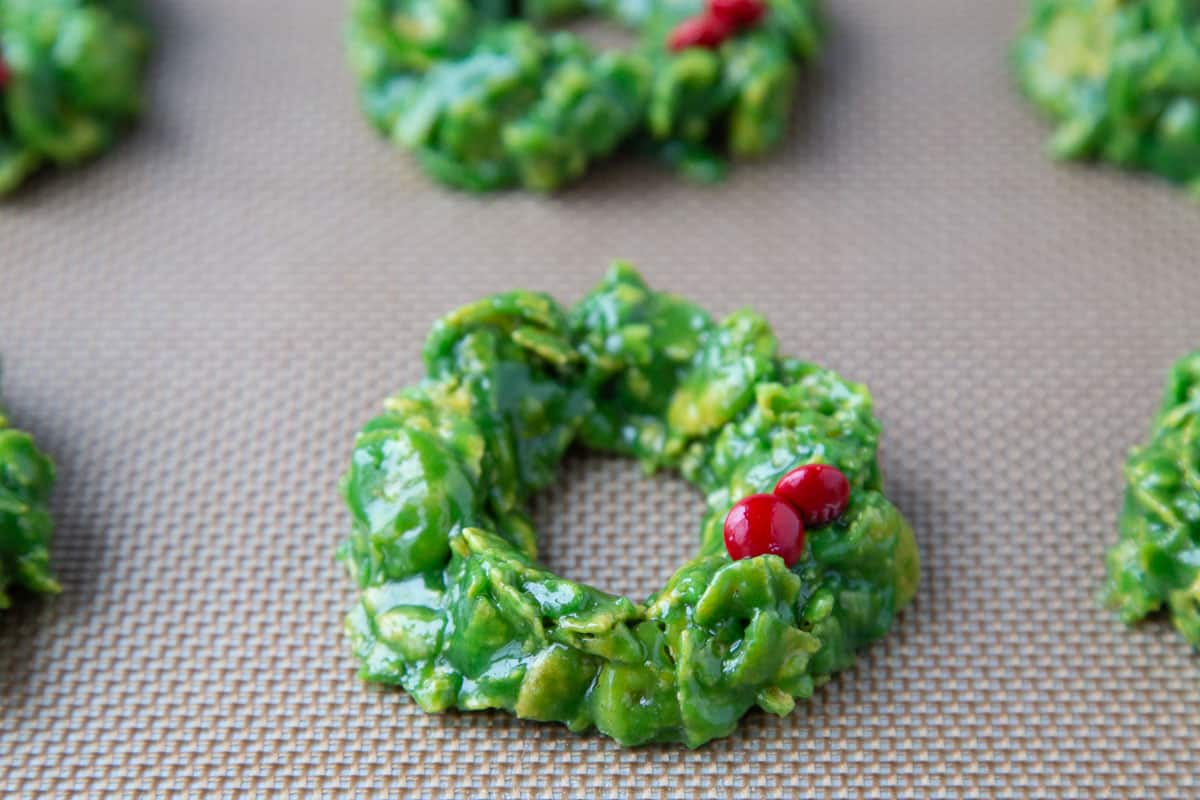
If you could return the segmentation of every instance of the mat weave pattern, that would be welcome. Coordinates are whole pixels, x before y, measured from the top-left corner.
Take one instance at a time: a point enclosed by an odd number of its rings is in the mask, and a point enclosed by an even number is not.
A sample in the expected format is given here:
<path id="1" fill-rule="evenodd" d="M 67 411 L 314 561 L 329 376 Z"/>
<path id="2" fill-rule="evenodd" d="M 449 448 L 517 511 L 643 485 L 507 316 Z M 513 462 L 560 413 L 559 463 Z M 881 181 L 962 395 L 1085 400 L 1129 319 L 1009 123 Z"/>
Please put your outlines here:
<path id="1" fill-rule="evenodd" d="M 605 166 L 563 196 L 470 198 L 432 186 L 409 160 L 375 138 L 360 119 L 339 43 L 342 4 L 325 0 L 164 0 L 154 4 L 159 43 L 147 120 L 111 156 L 85 168 L 41 178 L 0 209 L 0 345 L 11 417 L 34 433 L 60 464 L 54 561 L 66 591 L 0 616 L 0 797 L 164 796 L 681 797 L 1195 797 L 1200 791 L 1200 661 L 1162 621 L 1128 632 L 1095 604 L 1104 548 L 1114 537 L 1124 451 L 1145 436 L 1169 361 L 1200 343 L 1200 209 L 1167 185 L 1102 169 L 1050 166 L 1040 153 L 1047 130 L 1009 88 L 1004 48 L 1021 15 L 1018 3 L 831 1 L 831 42 L 821 69 L 803 81 L 794 135 L 772 159 L 735 169 L 725 185 L 699 189 L 634 158 Z M 389 392 L 420 377 L 420 343 L 436 315 L 492 291 L 527 286 L 576 301 L 617 255 L 634 261 L 654 285 L 685 293 L 719 314 L 750 304 L 772 321 L 784 352 L 816 360 L 872 387 L 885 428 L 882 449 L 890 496 L 911 519 L 924 556 L 921 591 L 893 634 L 786 720 L 752 713 L 735 735 L 692 753 L 674 746 L 623 750 L 607 740 L 489 713 L 425 716 L 403 694 L 359 683 L 339 626 L 355 592 L 331 553 L 348 526 L 335 486 L 355 432 Z M 534 505 L 548 564 L 567 576 L 638 596 L 655 589 L 691 551 L 702 504 L 678 478 L 644 478 L 631 462 L 578 454 Z"/>

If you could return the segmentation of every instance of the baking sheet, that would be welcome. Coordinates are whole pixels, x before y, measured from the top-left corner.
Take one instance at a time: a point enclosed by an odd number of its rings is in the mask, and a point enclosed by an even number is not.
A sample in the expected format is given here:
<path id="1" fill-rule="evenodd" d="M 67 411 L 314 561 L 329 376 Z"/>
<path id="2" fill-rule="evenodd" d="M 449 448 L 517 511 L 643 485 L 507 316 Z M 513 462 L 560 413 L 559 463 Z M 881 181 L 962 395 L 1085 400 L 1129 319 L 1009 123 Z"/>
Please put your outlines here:
<path id="1" fill-rule="evenodd" d="M 1145 436 L 1169 361 L 1198 344 L 1200 208 L 1163 184 L 1102 169 L 1051 166 L 1040 153 L 1047 130 L 1010 89 L 1003 58 L 1022 9 L 1015 3 L 832 1 L 830 47 L 821 68 L 803 81 L 794 134 L 773 158 L 735 169 L 723 186 L 699 189 L 636 159 L 607 165 L 556 199 L 513 194 L 477 199 L 437 188 L 361 121 L 340 47 L 340 1 L 163 0 L 155 5 L 158 47 L 145 123 L 110 156 L 84 169 L 42 178 L 0 209 L 0 340 L 9 410 L 60 462 L 54 559 L 65 593 L 0 616 L 0 796 L 333 795 L 460 797 L 840 797 L 1195 796 L 1200 763 L 1200 662 L 1163 621 L 1127 632 L 1095 603 L 1104 547 L 1113 539 L 1124 451 Z M 720 314 L 751 304 L 771 319 L 785 352 L 817 360 L 872 386 L 884 425 L 883 458 L 891 495 L 916 528 L 924 560 L 920 594 L 888 638 L 786 720 L 752 713 L 734 736 L 693 752 L 670 746 L 624 750 L 605 739 L 489 713 L 424 715 L 401 693 L 359 683 L 339 627 L 355 593 L 331 553 L 348 525 L 334 488 L 355 432 L 391 390 L 418 379 L 420 342 L 437 314 L 494 290 L 536 287 L 573 303 L 617 256 L 634 260 L 654 285 L 685 293 Z M 702 504 L 679 480 L 643 478 L 630 462 L 578 455 L 567 460 L 562 483 L 535 501 L 547 563 L 567 576 L 638 596 L 655 589 L 691 551 Z"/>

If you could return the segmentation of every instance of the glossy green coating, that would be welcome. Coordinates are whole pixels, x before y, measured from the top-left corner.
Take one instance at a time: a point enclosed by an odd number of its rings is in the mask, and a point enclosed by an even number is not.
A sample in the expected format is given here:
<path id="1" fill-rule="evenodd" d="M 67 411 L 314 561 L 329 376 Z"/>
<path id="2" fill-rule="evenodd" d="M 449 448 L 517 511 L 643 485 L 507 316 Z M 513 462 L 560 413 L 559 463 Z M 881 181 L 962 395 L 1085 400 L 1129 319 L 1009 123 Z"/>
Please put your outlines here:
<path id="1" fill-rule="evenodd" d="M 387 400 L 385 412 L 359 434 L 341 489 L 353 517 L 352 533 L 339 552 L 361 588 L 361 600 L 348 616 L 347 629 L 365 679 L 403 686 L 425 710 L 501 708 L 531 719 L 563 722 L 576 732 L 594 726 L 625 745 L 678 740 L 692 747 L 732 732 L 741 716 L 755 704 L 781 716 L 854 658 L 855 651 L 884 634 L 917 589 L 918 553 L 910 527 L 883 495 L 876 454 L 879 429 L 867 390 L 815 365 L 776 355 L 776 340 L 763 317 L 744 309 L 719 322 L 691 303 L 648 288 L 631 267 L 617 263 L 594 291 L 568 312 L 545 294 L 518 291 L 500 294 L 458 309 L 436 323 L 425 347 L 427 378 Z M 558 464 L 571 444 L 638 458 L 647 470 L 676 469 L 706 496 L 698 554 L 643 604 L 561 578 L 536 563 L 536 539 L 525 506 L 531 494 L 553 482 Z M 732 562 L 723 547 L 722 524 L 730 505 L 745 495 L 768 490 L 795 465 L 819 461 L 836 464 L 853 484 L 851 507 L 836 523 L 809 532 L 805 553 L 790 571 L 774 554 Z"/>
<path id="2" fill-rule="evenodd" d="M 760 24 L 735 36 L 715 50 L 691 48 L 676 53 L 666 50 L 667 35 L 679 21 L 701 10 L 701 0 L 525 0 L 513 3 L 490 0 L 352 0 L 347 35 L 348 51 L 368 117 L 385 136 L 414 153 L 426 171 L 437 180 L 462 189 L 485 191 L 516 186 L 539 191 L 552 191 L 581 176 L 590 164 L 626 144 L 653 150 L 688 175 L 707 180 L 721 177 L 725 155 L 740 158 L 761 154 L 782 138 L 789 116 L 797 64 L 815 55 L 820 37 L 813 0 L 768 0 L 769 11 Z M 599 14 L 637 33 L 637 43 L 629 50 L 599 52 L 572 32 L 546 30 L 553 22 L 585 14 Z"/>
<path id="3" fill-rule="evenodd" d="M 53 528 L 47 505 L 55 476 L 54 464 L 35 445 L 30 435 L 10 427 L 7 418 L 0 411 L 0 609 L 9 608 L 11 600 L 7 590 L 14 585 L 38 593 L 57 593 L 60 589 L 49 569 L 49 545 Z"/>
<path id="4" fill-rule="evenodd" d="M 1200 350 L 1182 358 L 1173 367 L 1149 443 L 1132 450 L 1125 467 L 1127 486 L 1124 505 L 1119 521 L 1119 541 L 1107 554 L 1108 577 L 1105 587 L 1106 601 L 1129 625 L 1166 606 L 1174 624 L 1192 646 L 1200 649 Z"/>
<path id="5" fill-rule="evenodd" d="M 120 130 L 140 111 L 142 70 L 148 37 L 136 0 L 0 0 L 0 56 L 8 67 L 9 79 L 0 89 L 0 194 L 11 191 L 42 164 L 75 164 L 108 148 Z"/>
<path id="6" fill-rule="evenodd" d="M 1124 167 L 1152 170 L 1200 196 L 1200 0 L 1032 0 L 1028 20 L 1012 51 L 1016 74 L 1022 91 L 1055 122 L 1056 129 L 1048 147 L 1055 157 L 1065 159 L 1101 159 Z"/>

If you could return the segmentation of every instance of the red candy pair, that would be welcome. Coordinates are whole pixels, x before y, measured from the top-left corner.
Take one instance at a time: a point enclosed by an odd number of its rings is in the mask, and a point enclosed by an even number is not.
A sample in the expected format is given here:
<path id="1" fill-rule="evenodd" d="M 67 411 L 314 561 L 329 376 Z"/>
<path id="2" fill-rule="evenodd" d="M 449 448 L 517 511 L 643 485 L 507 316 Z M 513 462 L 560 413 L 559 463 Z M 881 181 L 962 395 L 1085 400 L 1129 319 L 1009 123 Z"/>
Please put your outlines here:
<path id="1" fill-rule="evenodd" d="M 753 26 L 760 20 L 767 10 L 763 0 L 708 0 L 704 14 L 686 19 L 677 25 L 668 39 L 668 48 L 676 52 L 691 47 L 715 48 L 741 28 Z"/>
<path id="2" fill-rule="evenodd" d="M 735 560 L 769 554 L 781 556 L 789 568 L 798 561 L 803 552 L 805 527 L 817 527 L 831 522 L 844 512 L 849 502 L 850 486 L 846 476 L 837 468 L 823 464 L 809 464 L 792 470 L 778 482 L 772 494 L 756 494 L 744 498 L 734 505 L 725 519 L 724 538 L 729 555 Z"/>

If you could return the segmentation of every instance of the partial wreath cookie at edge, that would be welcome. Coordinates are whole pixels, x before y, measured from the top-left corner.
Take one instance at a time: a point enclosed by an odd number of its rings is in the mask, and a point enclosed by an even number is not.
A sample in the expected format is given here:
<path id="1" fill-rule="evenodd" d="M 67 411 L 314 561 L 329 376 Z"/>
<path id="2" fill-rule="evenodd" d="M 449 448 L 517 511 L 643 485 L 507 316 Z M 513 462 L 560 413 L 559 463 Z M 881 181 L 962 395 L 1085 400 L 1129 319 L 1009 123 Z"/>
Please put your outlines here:
<path id="1" fill-rule="evenodd" d="M 577 0 L 529 0 L 513 5 L 492 0 L 352 0 L 346 40 L 366 115 L 383 134 L 415 155 L 427 173 L 443 183 L 477 192 L 517 186 L 547 192 L 581 177 L 591 164 L 627 144 L 649 150 L 695 179 L 712 180 L 722 176 L 726 157 L 743 158 L 761 154 L 782 140 L 790 113 L 797 65 L 815 56 L 821 36 L 813 0 L 683 0 L 616 2 Z M 586 14 L 599 14 L 635 32 L 637 42 L 628 50 L 597 51 L 577 34 L 545 30 L 553 22 Z"/>
<path id="2" fill-rule="evenodd" d="M 52 594 L 61 590 L 50 569 L 49 548 L 53 526 L 47 503 L 56 477 L 53 461 L 40 451 L 29 434 L 11 427 L 4 413 L 0 408 L 0 611 L 11 606 L 10 588 L 17 587 L 33 593 Z"/>
<path id="3" fill-rule="evenodd" d="M 1200 648 L 1200 440 L 1200 350 L 1178 360 L 1172 368 L 1149 442 L 1132 450 L 1125 465 L 1126 493 L 1118 524 L 1119 540 L 1107 553 L 1108 576 L 1105 587 L 1105 601 L 1128 625 L 1166 608 L 1174 625 L 1192 647 Z"/>
<path id="4" fill-rule="evenodd" d="M 1021 90 L 1056 126 L 1048 148 L 1059 159 L 1099 159 L 1122 167 L 1152 171 L 1187 189 L 1200 200 L 1200 3 L 1196 0 L 1030 0 L 1027 21 L 1012 50 L 1013 67 Z"/>
<path id="5" fill-rule="evenodd" d="M 884 495 L 876 455 L 879 428 L 867 390 L 815 365 L 776 355 L 776 340 L 762 316 L 745 309 L 719 322 L 688 301 L 649 289 L 631 267 L 617 263 L 598 287 L 569 311 L 541 293 L 508 292 L 462 307 L 436 322 L 424 350 L 428 377 L 388 399 L 383 413 L 360 432 L 341 488 L 353 519 L 351 535 L 338 551 L 362 591 L 346 627 L 364 679 L 403 686 L 425 710 L 501 708 L 527 719 L 562 722 L 577 732 L 594 726 L 625 745 L 679 740 L 693 747 L 730 733 L 753 705 L 782 716 L 836 672 L 853 664 L 856 651 L 885 633 L 916 590 L 919 557 L 910 527 Z M 558 577 L 536 562 L 537 544 L 525 502 L 550 482 L 571 444 L 637 458 L 648 472 L 673 468 L 706 496 L 698 554 L 643 604 Z M 731 560 L 722 538 L 724 520 L 738 499 L 768 491 L 797 464 L 834 464 L 850 482 L 849 505 L 837 520 L 809 533 L 792 568 L 775 554 Z"/>
<path id="6" fill-rule="evenodd" d="M 142 101 L 142 73 L 149 39 L 137 0 L 0 0 L 0 195 L 15 189 L 28 176 L 46 164 L 71 165 L 108 150 L 122 129 L 140 112 Z"/>

